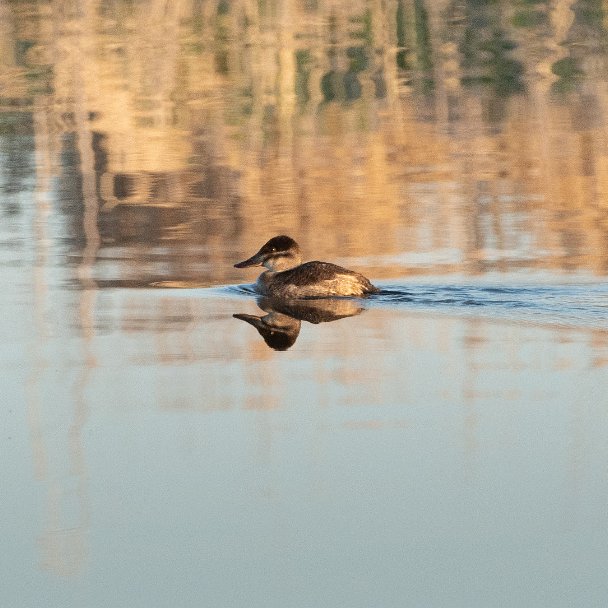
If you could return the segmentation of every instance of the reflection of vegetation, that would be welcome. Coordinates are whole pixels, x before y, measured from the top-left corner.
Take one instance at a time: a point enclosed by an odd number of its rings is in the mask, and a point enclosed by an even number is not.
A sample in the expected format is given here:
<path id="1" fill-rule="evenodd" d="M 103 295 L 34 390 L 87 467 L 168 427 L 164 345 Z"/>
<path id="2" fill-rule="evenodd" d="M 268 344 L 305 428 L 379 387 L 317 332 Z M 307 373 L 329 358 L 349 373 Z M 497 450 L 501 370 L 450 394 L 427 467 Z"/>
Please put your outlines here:
<path id="1" fill-rule="evenodd" d="M 564 93 L 573 90 L 578 84 L 583 73 L 581 69 L 579 68 L 575 59 L 571 57 L 567 57 L 555 62 L 552 66 L 552 71 L 559 79 L 553 84 L 553 90 L 557 93 Z"/>
<path id="2" fill-rule="evenodd" d="M 372 41 L 373 43 L 371 12 L 367 9 L 362 15 L 349 17 L 349 23 L 360 27 L 349 32 L 348 41 L 355 40 L 363 44 L 350 45 L 343 52 L 337 43 L 340 38 L 336 18 L 333 14 L 329 21 L 330 38 L 335 42 L 328 51 L 328 56 L 333 68 L 325 72 L 321 78 L 320 86 L 325 102 L 340 101 L 352 102 L 361 97 L 363 88 L 359 75 L 367 71 L 370 65 L 370 58 L 373 51 Z M 348 61 L 348 66 L 346 70 L 338 69 L 339 59 L 342 51 Z"/>
<path id="3" fill-rule="evenodd" d="M 350 37 L 354 39 L 359 39 L 367 45 L 371 45 L 373 43 L 372 14 L 368 8 L 362 15 L 350 17 L 350 22 L 356 25 L 360 25 L 362 29 L 354 30 L 350 33 Z"/>
<path id="4" fill-rule="evenodd" d="M 597 27 L 603 31 L 603 21 L 605 13 L 602 0 L 579 0 L 573 7 L 577 20 L 582 24 Z"/>
<path id="5" fill-rule="evenodd" d="M 521 0 L 518 3 L 517 9 L 513 18 L 513 25 L 516 27 L 533 28 L 548 24 L 547 4 L 545 0 Z"/>
<path id="6" fill-rule="evenodd" d="M 321 82 L 321 88 L 325 102 L 340 101 L 345 101 L 349 102 L 357 100 L 361 97 L 362 89 L 361 83 L 356 72 L 351 70 L 344 72 L 333 70 L 323 75 Z"/>
<path id="7" fill-rule="evenodd" d="M 218 3 L 217 8 L 217 12 L 218 16 L 221 15 L 225 15 L 229 13 L 230 9 L 230 3 L 226 0 L 220 0 Z"/>
<path id="8" fill-rule="evenodd" d="M 405 4 L 403 0 L 399 0 L 397 4 L 397 10 L 396 14 L 397 22 L 397 27 L 396 31 L 397 37 L 397 47 L 398 49 L 396 57 L 397 66 L 401 69 L 406 70 L 412 69 L 408 60 L 407 43 L 406 27 Z"/>
<path id="9" fill-rule="evenodd" d="M 22 67 L 25 71 L 21 74 L 26 80 L 28 84 L 28 95 L 45 94 L 51 94 L 52 67 L 48 65 L 41 64 L 31 59 L 37 48 L 36 40 L 28 38 L 26 39 L 16 39 L 14 47 L 14 59 L 15 65 Z M 3 86 L 0 86 L 0 91 L 2 91 Z"/>
<path id="10" fill-rule="evenodd" d="M 240 113 L 243 118 L 247 118 L 253 113 L 254 105 L 254 94 L 253 89 L 250 85 L 249 87 L 244 87 L 239 90 L 239 97 L 241 101 L 240 109 Z"/>
<path id="11" fill-rule="evenodd" d="M 486 7 L 477 7 L 477 2 L 469 0 L 471 7 L 470 21 L 465 31 L 464 37 L 460 48 L 463 58 L 462 66 L 464 71 L 461 80 L 464 86 L 484 85 L 492 88 L 496 94 L 501 97 L 524 91 L 523 78 L 524 71 L 522 64 L 509 56 L 510 52 L 516 48 L 515 43 L 508 39 L 503 30 L 499 28 L 500 14 L 494 7 L 491 11 Z"/>
<path id="12" fill-rule="evenodd" d="M 422 86 L 422 92 L 430 92 L 434 86 L 433 73 L 433 53 L 428 13 L 423 0 L 414 0 L 411 6 L 403 0 L 398 0 L 396 18 L 397 22 L 396 33 L 398 51 L 396 57 L 397 68 L 414 71 L 413 80 Z"/>
<path id="13" fill-rule="evenodd" d="M 346 100 L 347 98 L 346 90 L 345 73 L 334 70 L 325 73 L 321 80 L 321 88 L 325 102 L 330 102 L 338 100 Z"/>
<path id="14" fill-rule="evenodd" d="M 216 47 L 215 58 L 215 64 L 217 73 L 224 75 L 228 75 L 230 70 L 229 61 L 229 54 L 231 46 L 230 33 L 230 27 L 228 19 L 230 8 L 230 4 L 223 0 L 218 3 L 215 30 L 215 43 Z"/>
<path id="15" fill-rule="evenodd" d="M 31 136 L 34 132 L 33 116 L 29 113 L 3 112 L 0 116 L 0 156 L 2 160 L 0 167 L 0 201 L 2 201 L 0 212 L 3 216 L 17 215 L 22 210 L 20 194 L 33 188 L 32 176 L 35 147 L 35 139 Z"/>
<path id="16" fill-rule="evenodd" d="M 7 135 L 26 134 L 31 135 L 33 131 L 32 113 L 14 112 L 5 111 L 0 114 L 0 135 Z"/>
<path id="17" fill-rule="evenodd" d="M 35 46 L 35 41 L 31 40 L 17 40 L 15 46 L 15 61 L 17 65 L 23 66 L 27 64 L 27 52 Z"/>
<path id="18" fill-rule="evenodd" d="M 295 92 L 299 102 L 303 106 L 307 104 L 310 98 L 309 86 L 310 80 L 310 73 L 312 62 L 310 50 L 298 50 L 295 55 L 296 63 L 296 69 Z"/>
<path id="19" fill-rule="evenodd" d="M 270 221 L 285 225 L 301 213 L 314 234 L 329 234 L 327 227 L 357 204 L 369 211 L 370 223 L 354 222 L 344 229 L 353 242 L 370 241 L 400 222 L 402 210 L 415 220 L 409 187 L 418 179 L 433 182 L 435 166 L 449 166 L 446 141 L 457 131 L 472 139 L 471 150 L 459 140 L 452 146 L 463 156 L 495 144 L 475 139 L 489 119 L 505 138 L 505 150 L 528 147 L 526 115 L 513 116 L 512 107 L 529 103 L 524 96 L 512 104 L 511 96 L 529 89 L 542 96 L 552 82 L 554 91 L 598 96 L 597 116 L 603 118 L 606 59 L 605 1 L 549 2 L 545 0 L 395 0 L 388 2 L 305 0 L 294 3 L 235 0 L 146 3 L 142 0 L 90 1 L 88 11 L 69 10 L 63 4 L 26 1 L 5 3 L 7 39 L 0 62 L 0 135 L 35 130 L 25 117 L 34 114 L 44 141 L 55 143 L 69 133 L 86 148 L 88 129 L 97 129 L 106 136 L 107 160 L 94 169 L 98 196 L 106 211 L 99 223 L 102 239 L 156 244 L 184 237 L 205 242 L 208 237 L 239 231 L 244 217 L 252 231 L 265 229 Z M 592 165 L 600 147 L 594 138 L 585 149 L 586 177 L 605 174 Z M 581 189 L 553 174 L 549 177 L 573 200 Z M 77 176 L 65 173 L 58 180 L 76 184 L 65 196 L 67 201 L 80 197 Z M 523 168 L 504 167 L 505 187 Z M 570 142 L 568 160 L 577 167 L 578 142 Z M 438 137 L 421 118 L 441 121 Z M 73 167 L 82 162 L 76 154 L 60 161 Z M 328 139 L 343 146 L 333 159 Z M 587 101 L 576 105 L 591 116 Z"/>
<path id="20" fill-rule="evenodd" d="M 427 10 L 422 0 L 415 0 L 414 4 L 415 14 L 415 26 L 417 45 L 418 68 L 428 76 L 433 68 L 432 50 Z"/>
<path id="21" fill-rule="evenodd" d="M 552 71 L 558 78 L 553 87 L 553 91 L 557 93 L 564 93 L 578 89 L 584 80 L 586 75 L 585 65 L 588 57 L 596 57 L 599 53 L 605 57 L 607 45 L 608 35 L 604 22 L 605 13 L 601 0 L 580 0 L 573 5 L 574 21 L 568 33 L 567 48 L 568 56 L 557 61 L 552 66 Z M 588 64 L 591 67 L 597 62 L 593 61 Z"/>

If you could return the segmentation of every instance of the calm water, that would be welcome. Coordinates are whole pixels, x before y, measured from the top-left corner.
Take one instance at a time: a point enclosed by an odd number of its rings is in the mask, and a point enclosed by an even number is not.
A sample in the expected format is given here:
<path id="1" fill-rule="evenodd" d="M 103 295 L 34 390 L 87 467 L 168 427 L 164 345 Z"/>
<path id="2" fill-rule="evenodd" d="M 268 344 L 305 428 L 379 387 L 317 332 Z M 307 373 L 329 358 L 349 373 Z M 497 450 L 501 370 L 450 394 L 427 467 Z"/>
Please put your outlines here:
<path id="1" fill-rule="evenodd" d="M 0 315 L 2 540 L 0 604 L 16 608 L 127 608 L 216 606 L 221 608 L 602 607 L 608 605 L 608 97 L 608 12 L 599 0 L 512 2 L 393 0 L 386 2 L 90 1 L 79 3 L 0 2 L 0 273 L 4 286 Z M 256 272 L 232 266 L 279 232 L 295 236 L 309 259 L 328 259 L 366 273 L 382 290 L 365 301 L 342 299 L 273 305 L 252 293 Z"/>

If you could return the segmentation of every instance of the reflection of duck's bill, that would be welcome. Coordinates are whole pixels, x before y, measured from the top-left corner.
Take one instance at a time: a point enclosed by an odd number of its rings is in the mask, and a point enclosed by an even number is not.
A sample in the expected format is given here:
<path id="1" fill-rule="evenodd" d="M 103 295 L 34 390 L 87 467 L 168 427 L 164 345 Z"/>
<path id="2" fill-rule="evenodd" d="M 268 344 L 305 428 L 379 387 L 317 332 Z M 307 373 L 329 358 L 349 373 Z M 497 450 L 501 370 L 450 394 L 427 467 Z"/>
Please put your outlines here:
<path id="1" fill-rule="evenodd" d="M 157 281 L 150 283 L 150 287 L 171 289 L 186 288 L 196 288 L 207 287 L 210 285 L 204 282 L 193 280 L 165 280 L 163 281 Z"/>
<path id="2" fill-rule="evenodd" d="M 233 314 L 233 318 L 245 321 L 250 324 L 257 328 L 263 325 L 259 316 L 241 313 Z"/>
<path id="3" fill-rule="evenodd" d="M 264 261 L 264 256 L 258 253 L 253 256 L 245 260 L 235 264 L 234 265 L 235 268 L 242 268 L 256 266 L 261 266 Z"/>

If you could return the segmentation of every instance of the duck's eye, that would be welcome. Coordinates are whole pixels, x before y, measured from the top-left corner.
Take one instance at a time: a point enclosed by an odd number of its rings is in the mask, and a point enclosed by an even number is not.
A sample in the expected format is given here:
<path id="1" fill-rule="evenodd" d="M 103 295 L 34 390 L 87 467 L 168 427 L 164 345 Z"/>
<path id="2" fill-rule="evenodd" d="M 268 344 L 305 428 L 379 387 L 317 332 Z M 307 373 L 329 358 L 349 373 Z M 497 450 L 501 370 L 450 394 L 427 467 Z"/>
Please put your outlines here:
<path id="1" fill-rule="evenodd" d="M 276 252 L 276 247 L 272 247 L 271 252 Z"/>

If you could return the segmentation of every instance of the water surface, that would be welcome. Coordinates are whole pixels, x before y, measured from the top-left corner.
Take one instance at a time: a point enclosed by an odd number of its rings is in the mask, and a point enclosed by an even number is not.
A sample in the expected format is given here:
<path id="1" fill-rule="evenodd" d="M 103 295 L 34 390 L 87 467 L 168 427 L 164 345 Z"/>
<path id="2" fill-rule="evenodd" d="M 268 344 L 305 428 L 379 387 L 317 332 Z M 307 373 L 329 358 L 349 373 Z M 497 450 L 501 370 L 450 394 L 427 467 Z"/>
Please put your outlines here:
<path id="1" fill-rule="evenodd" d="M 606 18 L 603 4 L 589 0 L 558 2 L 234 2 L 173 2 L 3 3 L 0 7 L 0 269 L 4 288 L 0 329 L 2 481 L 2 605 L 14 607 L 336 607 L 605 606 L 608 598 L 607 430 L 608 300 Z M 364 300 L 271 304 L 251 292 L 257 271 L 232 267 L 280 232 L 298 239 L 306 258 L 332 261 L 364 272 L 382 291 Z"/>

